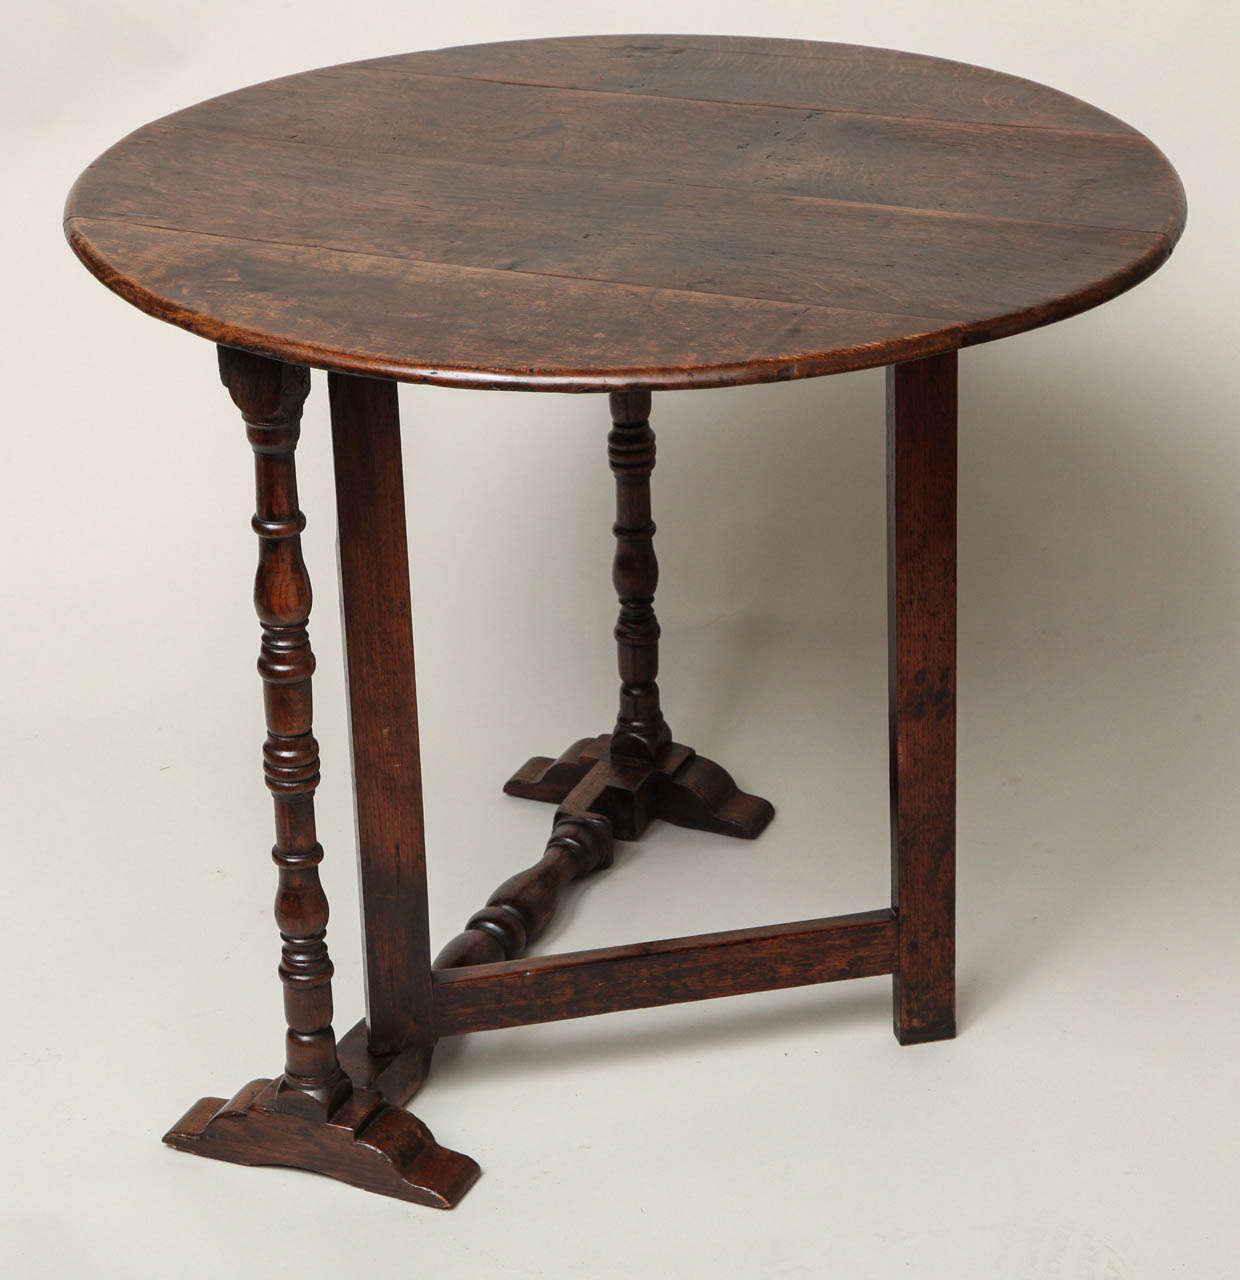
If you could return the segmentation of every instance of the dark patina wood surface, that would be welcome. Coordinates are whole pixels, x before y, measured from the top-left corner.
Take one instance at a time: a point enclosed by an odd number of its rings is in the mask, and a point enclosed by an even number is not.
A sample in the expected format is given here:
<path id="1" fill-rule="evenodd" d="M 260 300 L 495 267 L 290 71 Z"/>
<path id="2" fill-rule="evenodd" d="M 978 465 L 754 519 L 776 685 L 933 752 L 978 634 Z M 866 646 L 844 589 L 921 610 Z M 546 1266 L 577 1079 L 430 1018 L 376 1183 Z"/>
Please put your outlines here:
<path id="1" fill-rule="evenodd" d="M 409 54 L 317 70 L 230 93 L 143 127 L 104 154 L 82 176 L 66 203 L 66 230 L 75 251 L 101 280 L 138 307 L 220 343 L 326 369 L 464 386 L 585 390 L 714 386 L 802 377 L 932 355 L 1051 322 L 1109 299 L 1158 268 L 1184 227 L 1185 201 L 1175 172 L 1151 141 L 1104 111 L 1027 80 L 955 62 L 867 47 L 759 38 L 610 36 L 522 41 Z"/>
<path id="2" fill-rule="evenodd" d="M 894 971 L 894 1030 L 901 1043 L 917 1043 L 955 1036 L 955 883 L 957 355 L 951 354 L 892 366 L 887 372 L 889 742 L 892 904 L 899 922 L 897 956 Z"/>
<path id="3" fill-rule="evenodd" d="M 137 130 L 87 169 L 69 197 L 65 226 L 73 248 L 96 276 L 140 308 L 220 343 L 220 369 L 255 452 L 259 569 L 255 584 L 267 724 L 264 766 L 276 811 L 277 904 L 287 1029 L 284 1074 L 196 1103 L 164 1139 L 177 1148 L 244 1164 L 291 1164 L 416 1203 L 451 1207 L 480 1172 L 401 1108 L 422 1083 L 439 1037 L 804 984 L 892 974 L 896 1036 L 905 1044 L 954 1036 L 957 349 L 1059 319 L 1110 298 L 1158 268 L 1182 231 L 1186 206 L 1176 174 L 1150 141 L 1112 116 L 1046 87 L 976 67 L 879 49 L 780 40 L 614 36 L 481 45 L 328 68 L 231 93 Z M 888 369 L 888 591 L 892 903 L 876 911 L 525 959 L 569 883 L 611 866 L 613 841 L 637 839 L 655 819 L 749 839 L 761 834 L 774 809 L 672 735 L 659 696 L 651 390 L 789 379 L 885 364 Z M 613 729 L 521 766 L 504 790 L 559 806 L 542 859 L 504 881 L 431 965 L 410 593 L 396 385 L 398 379 L 480 387 L 610 392 L 620 708 Z M 336 1041 L 314 806 L 320 759 L 312 728 L 309 574 L 302 560 L 294 454 L 311 365 L 328 368 L 366 967 L 367 1017 Z"/>
<path id="4" fill-rule="evenodd" d="M 298 503 L 295 457 L 303 403 L 310 387 L 309 370 L 221 346 L 220 376 L 243 417 L 255 457 L 256 509 L 252 524 L 261 546 L 253 597 L 262 632 L 258 669 L 263 682 L 268 734 L 263 749 L 264 774 L 275 804 L 277 888 L 275 914 L 283 944 L 280 968 L 287 1025 L 285 1070 L 279 1078 L 253 1080 L 230 1099 L 202 1097 L 163 1137 L 170 1147 L 236 1163 L 285 1165 L 317 1171 L 372 1191 L 434 1207 L 452 1207 L 481 1173 L 472 1158 L 439 1146 L 426 1126 L 400 1107 L 425 1077 L 431 1045 L 428 957 L 419 968 L 416 941 L 425 931 L 425 880 L 420 855 L 420 787 L 418 791 L 417 849 L 403 851 L 410 859 L 405 875 L 413 891 L 392 894 L 383 873 L 393 860 L 383 824 L 402 829 L 410 825 L 400 805 L 359 822 L 363 893 L 383 889 L 415 917 L 402 923 L 406 947 L 396 980 L 375 982 L 372 932 L 389 941 L 391 918 L 377 916 L 366 932 L 371 1022 L 379 994 L 378 1034 L 350 1032 L 338 1049 L 333 1029 L 332 966 L 325 939 L 329 909 L 317 870 L 324 852 L 316 837 L 313 798 L 319 782 L 319 747 L 312 734 L 311 678 L 316 667 L 307 632 L 312 593 L 299 539 L 306 522 Z M 354 729 L 359 798 L 373 786 L 369 732 L 359 735 Z M 410 1000 L 409 1028 L 388 1026 L 393 989 Z M 383 387 L 372 408 L 380 451 L 395 415 L 384 417 Z M 354 633 L 346 632 L 350 663 L 363 652 Z M 406 667 L 396 662 L 394 681 L 412 677 L 412 653 Z M 333 419 L 346 419 L 356 407 L 333 404 Z M 407 713 L 410 705 L 398 696 L 394 712 Z M 416 769 L 416 717 L 411 758 Z"/>

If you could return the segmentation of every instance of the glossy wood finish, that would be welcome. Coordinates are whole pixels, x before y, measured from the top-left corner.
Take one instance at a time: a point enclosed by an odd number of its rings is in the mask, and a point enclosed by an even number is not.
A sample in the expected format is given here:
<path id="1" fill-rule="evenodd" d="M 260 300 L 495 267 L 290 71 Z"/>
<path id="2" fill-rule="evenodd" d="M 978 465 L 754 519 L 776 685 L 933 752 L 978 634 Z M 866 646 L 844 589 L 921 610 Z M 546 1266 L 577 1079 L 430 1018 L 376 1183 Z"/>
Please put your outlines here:
<path id="1" fill-rule="evenodd" d="M 395 385 L 391 382 L 331 374 L 329 384 L 337 505 L 338 555 L 351 733 L 370 1051 L 382 1055 L 433 1042 L 422 791 L 399 417 Z"/>
<path id="2" fill-rule="evenodd" d="M 306 524 L 298 502 L 294 454 L 310 380 L 308 370 L 220 348 L 220 376 L 243 417 L 255 457 L 256 509 L 252 524 L 261 548 L 253 598 L 262 629 L 258 670 L 263 681 L 267 731 L 263 752 L 264 775 L 275 805 L 276 843 L 272 853 L 280 877 L 274 912 L 283 944 L 280 970 L 288 1025 L 286 1067 L 273 1100 L 284 1109 L 317 1118 L 331 1114 L 352 1090 L 338 1060 L 332 1027 L 331 964 L 325 939 L 329 908 L 317 871 L 324 852 L 316 837 L 313 797 L 320 779 L 318 743 L 313 739 L 311 677 L 316 666 L 307 631 L 312 595 L 299 537 Z"/>
<path id="3" fill-rule="evenodd" d="M 428 1075 L 433 1053 L 433 1045 L 415 1041 L 408 1049 L 393 1053 L 374 1053 L 370 1045 L 370 1030 L 364 1017 L 339 1039 L 337 1048 L 339 1061 L 357 1088 L 372 1089 L 394 1106 L 403 1107 L 416 1093 Z"/>
<path id="4" fill-rule="evenodd" d="M 648 391 L 612 392 L 609 398 L 613 425 L 608 438 L 608 460 L 616 483 L 616 520 L 613 530 L 616 541 L 612 580 L 621 605 L 615 630 L 621 683 L 619 712 L 609 746 L 613 754 L 654 762 L 671 740 L 671 731 L 662 713 L 657 682 L 659 627 L 653 603 L 658 580 L 658 564 L 653 543 L 656 527 L 651 517 L 650 477 L 655 464 L 656 440 L 649 423 L 651 397 Z"/>
<path id="5" fill-rule="evenodd" d="M 657 817 L 687 827 L 751 839 L 762 833 L 775 814 L 768 801 L 741 791 L 727 771 L 687 746 L 671 742 L 671 731 L 663 715 L 657 682 L 659 627 L 653 601 L 658 581 L 658 564 L 652 541 L 656 530 L 651 511 L 650 477 L 655 464 L 656 440 L 649 421 L 652 396 L 645 390 L 610 393 L 612 428 L 606 444 L 616 488 L 615 552 L 612 577 L 621 607 L 614 632 L 621 683 L 617 718 L 613 733 L 575 742 L 559 758 L 533 757 L 504 784 L 506 795 L 561 804 L 557 822 L 566 816 L 587 815 L 606 821 L 608 832 L 622 840 L 638 840 Z"/>
<path id="6" fill-rule="evenodd" d="M 176 1149 L 238 1164 L 287 1166 L 323 1174 L 369 1191 L 436 1208 L 452 1208 L 479 1177 L 480 1171 L 474 1160 L 439 1146 L 426 1126 L 409 1113 L 387 1103 L 378 1092 L 354 1088 L 328 1117 L 318 1120 L 284 1110 L 275 1095 L 279 1083 L 260 1079 L 249 1083 L 231 1099 L 202 1098 L 163 1139 Z"/>
<path id="7" fill-rule="evenodd" d="M 430 1057 L 425 1035 L 405 1051 L 380 1058 L 352 1032 L 345 1059 L 357 1074 L 352 1078 L 341 1063 L 332 1028 L 331 964 L 325 941 L 329 907 L 317 871 L 324 852 L 316 839 L 313 799 L 319 780 L 319 753 L 311 731 L 311 677 L 316 665 L 307 634 L 312 592 L 299 541 L 306 520 L 299 508 L 294 456 L 310 371 L 223 347 L 219 352 L 221 378 L 243 416 L 255 457 L 257 509 L 252 523 L 261 545 L 253 598 L 263 631 L 258 669 L 263 681 L 268 732 L 263 751 L 264 773 L 275 804 L 277 842 L 272 854 L 280 873 L 275 915 L 283 942 L 281 968 L 287 1024 L 285 1071 L 280 1078 L 254 1080 L 229 1100 L 201 1098 L 163 1138 L 177 1149 L 235 1163 L 284 1165 L 312 1170 L 379 1193 L 435 1207 L 451 1207 L 480 1175 L 474 1160 L 439 1146 L 428 1129 L 399 1106 L 423 1079 Z M 430 980 L 425 959 L 412 949 L 413 988 Z"/>
<path id="8" fill-rule="evenodd" d="M 613 752 L 611 734 L 576 741 L 559 758 L 533 757 L 503 787 L 507 795 L 559 804 L 568 812 L 601 814 L 607 818 L 617 839 L 638 840 L 656 818 L 684 827 L 748 839 L 757 838 L 773 818 L 774 810 L 768 801 L 740 790 L 726 770 L 683 744 L 671 743 L 650 763 Z"/>
<path id="9" fill-rule="evenodd" d="M 77 254 L 108 286 L 147 311 L 216 341 L 334 370 L 456 385 L 581 390 L 712 386 L 810 376 L 936 354 L 1056 320 L 1106 300 L 1151 273 L 1169 254 L 1185 222 L 1184 196 L 1174 171 L 1150 141 L 1112 116 L 1044 86 L 960 63 L 864 47 L 750 37 L 574 37 L 447 49 L 326 68 L 226 94 L 142 128 L 98 159 L 83 175 L 66 204 L 66 231 Z"/>
<path id="10" fill-rule="evenodd" d="M 887 375 L 889 737 L 892 852 L 892 902 L 898 918 L 898 954 L 894 974 L 894 1021 L 897 1038 L 904 1044 L 948 1038 L 955 1035 L 955 850 L 957 357 L 953 354 L 891 367 Z"/>
<path id="11" fill-rule="evenodd" d="M 559 811 L 541 861 L 507 880 L 492 894 L 486 906 L 471 917 L 464 931 L 449 942 L 435 960 L 435 969 L 449 969 L 516 958 L 541 934 L 553 916 L 566 883 L 613 864 L 613 840 L 611 823 L 605 816 Z"/>
<path id="12" fill-rule="evenodd" d="M 287 1053 L 283 1076 L 250 1082 L 231 1099 L 201 1098 L 164 1139 L 177 1148 L 240 1163 L 293 1165 L 417 1203 L 451 1207 L 479 1175 L 472 1159 L 443 1148 L 403 1106 L 425 1079 L 437 1037 L 811 983 L 892 973 L 896 1035 L 904 1044 L 954 1035 L 956 350 L 1095 306 L 1151 273 L 1169 254 L 1184 224 L 1184 197 L 1172 168 L 1148 140 L 1110 115 L 1048 88 L 976 67 L 879 49 L 753 38 L 609 36 L 474 46 L 331 67 L 228 94 L 140 129 L 92 164 L 69 196 L 65 227 L 74 250 L 104 283 L 143 309 L 221 343 L 220 372 L 246 423 L 256 462 L 259 612 L 268 734 L 263 765 L 275 803 Z M 637 840 L 656 819 L 753 839 L 774 809 L 672 736 L 660 704 L 651 482 L 655 456 L 650 390 L 777 380 L 885 364 L 888 369 L 888 542 L 892 905 L 876 911 L 551 956 L 520 958 L 551 919 L 567 883 L 611 865 L 613 840 Z M 559 806 L 542 858 L 505 881 L 431 964 L 403 475 L 395 379 L 484 387 L 610 391 L 620 705 L 614 730 L 526 763 L 504 790 Z M 328 367 L 366 966 L 367 1016 L 336 1043 L 313 799 L 320 767 L 311 725 L 310 582 L 302 558 L 294 456 L 310 364 Z"/>

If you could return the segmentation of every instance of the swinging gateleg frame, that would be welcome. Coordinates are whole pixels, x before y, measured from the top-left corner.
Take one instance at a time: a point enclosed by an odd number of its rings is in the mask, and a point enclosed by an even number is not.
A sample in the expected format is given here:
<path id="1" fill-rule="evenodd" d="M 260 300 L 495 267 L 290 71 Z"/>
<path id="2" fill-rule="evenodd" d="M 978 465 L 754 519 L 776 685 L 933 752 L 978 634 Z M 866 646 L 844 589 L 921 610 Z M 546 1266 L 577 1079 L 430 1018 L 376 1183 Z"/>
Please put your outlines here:
<path id="1" fill-rule="evenodd" d="M 202 1098 L 164 1138 L 174 1147 L 240 1163 L 293 1165 L 413 1202 L 451 1208 L 479 1175 L 472 1159 L 439 1146 L 424 1125 L 402 1109 L 426 1075 L 434 1045 L 442 1036 L 891 973 L 896 1037 L 905 1044 L 954 1036 L 956 353 L 928 357 L 887 368 L 888 604 L 892 904 L 869 912 L 555 955 L 519 958 L 552 917 L 564 885 L 611 863 L 613 839 L 637 839 L 655 819 L 752 840 L 774 816 L 769 802 L 741 791 L 723 768 L 673 740 L 660 706 L 650 476 L 656 456 L 648 390 L 612 391 L 608 453 L 617 491 L 613 580 L 621 603 L 616 636 L 621 682 L 619 715 L 611 733 L 577 741 L 557 758 L 533 757 L 505 785 L 506 793 L 558 805 L 542 859 L 505 881 L 432 963 L 429 942 L 415 672 L 396 382 L 334 373 L 329 377 L 365 965 L 366 1016 L 337 1043 L 333 1038 L 326 900 L 318 880 L 312 797 L 318 782 L 318 750 L 310 731 L 309 580 L 301 557 L 294 457 L 308 371 L 254 354 L 220 347 L 221 377 L 242 413 L 255 455 L 260 568 L 256 582 L 268 727 L 264 772 L 276 806 L 277 919 L 283 941 L 287 1055 L 283 1076 L 252 1082 L 230 1100 Z"/>

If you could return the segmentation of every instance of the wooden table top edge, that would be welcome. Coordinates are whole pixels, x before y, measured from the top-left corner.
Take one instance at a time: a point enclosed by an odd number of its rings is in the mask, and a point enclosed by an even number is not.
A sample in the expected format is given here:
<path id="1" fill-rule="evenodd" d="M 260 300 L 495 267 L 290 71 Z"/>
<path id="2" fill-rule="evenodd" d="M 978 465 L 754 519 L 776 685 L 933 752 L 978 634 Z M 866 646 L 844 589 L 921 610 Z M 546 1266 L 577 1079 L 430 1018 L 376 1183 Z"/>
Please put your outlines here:
<path id="1" fill-rule="evenodd" d="M 561 36 L 479 43 L 380 56 L 293 73 L 220 94 L 139 127 L 103 152 L 78 176 L 66 199 L 63 230 L 74 252 L 95 278 L 141 311 L 220 344 L 289 362 L 341 373 L 460 388 L 576 392 L 701 389 L 796 380 L 899 363 L 987 342 L 1063 320 L 1109 301 L 1147 278 L 1169 258 L 1187 223 L 1187 203 L 1181 179 L 1162 151 L 1138 129 L 1085 101 L 1034 80 L 956 60 L 876 46 L 760 37 L 617 33 L 595 36 Z M 1122 266 L 1074 290 L 989 316 L 920 315 L 915 308 L 870 308 L 754 297 L 721 289 L 662 288 L 644 281 L 446 261 L 431 254 L 373 253 L 343 246 L 219 233 L 216 238 L 283 249 L 357 255 L 442 272 L 447 279 L 466 271 L 570 282 L 589 288 L 615 287 L 661 295 L 692 294 L 723 301 L 753 301 L 767 307 L 796 307 L 805 312 L 862 314 L 908 321 L 912 332 L 817 350 L 794 350 L 727 361 L 640 365 L 589 363 L 492 365 L 422 361 L 414 355 L 359 349 L 281 333 L 210 315 L 157 293 L 116 265 L 91 240 L 90 225 L 138 228 L 161 235 L 202 236 L 212 233 L 119 213 L 95 212 L 79 196 L 94 170 L 138 135 L 160 128 L 239 134 L 259 142 L 287 141 L 256 131 L 186 119 L 200 108 L 242 93 L 326 73 L 382 72 L 389 69 L 409 78 L 476 82 L 623 98 L 651 98 L 730 107 L 805 111 L 951 129 L 1066 135 L 1144 149 L 1170 180 L 1165 215 L 1157 226 L 1128 226 L 847 199 L 817 194 L 771 190 L 724 182 L 705 187 L 762 201 L 815 201 L 824 205 L 998 227 L 1008 224 L 1141 237 L 1145 248 Z M 961 116 L 879 112 L 801 102 L 756 101 L 559 83 L 527 76 L 420 70 L 404 63 L 425 56 L 562 44 L 602 49 L 643 42 L 670 42 L 712 53 L 722 44 L 729 54 L 830 60 L 821 50 L 854 50 L 986 76 L 1005 86 L 1021 85 L 1063 101 L 1111 128 L 1066 127 L 968 118 L 972 100 L 960 103 Z M 431 154 L 427 165 L 468 164 L 496 170 L 538 171 L 540 166 L 480 159 L 450 160 Z M 625 174 L 623 182 L 698 189 L 703 183 Z M 297 138 L 299 144 L 331 151 L 333 143 Z"/>
<path id="2" fill-rule="evenodd" d="M 436 58 L 411 53 L 301 73 L 207 101 L 201 129 L 192 108 L 136 130 L 90 165 L 69 193 L 62 230 L 85 268 L 136 309 L 216 343 L 219 374 L 253 455 L 258 568 L 252 580 L 266 731 L 261 764 L 273 806 L 286 1055 L 281 1073 L 196 1102 L 163 1137 L 171 1148 L 233 1163 L 301 1168 L 407 1202 L 451 1209 L 480 1175 L 475 1159 L 441 1145 L 406 1105 L 426 1077 L 437 1041 L 450 1036 L 845 980 L 890 977 L 893 1034 L 902 1046 L 956 1037 L 957 351 L 1065 319 L 1114 298 L 1154 273 L 1172 253 L 1187 220 L 1183 184 L 1163 153 L 1130 125 L 1040 83 L 945 59 L 862 46 L 743 37 L 594 36 L 451 47 L 440 65 L 526 76 L 423 75 Z M 758 839 L 776 808 L 673 733 L 660 705 L 651 392 L 777 382 L 885 366 L 886 560 L 890 904 L 873 910 L 531 956 L 570 884 L 612 867 L 616 842 L 638 841 L 657 822 L 735 839 Z M 504 880 L 436 955 L 431 950 L 399 381 L 497 390 L 609 392 L 606 461 L 614 479 L 617 713 L 613 728 L 527 760 L 502 785 L 505 796 L 555 806 L 542 856 Z M 326 370 L 366 1016 L 337 1040 L 315 799 L 321 775 L 313 712 L 312 596 L 295 459 L 312 367 Z M 821 102 L 925 111 L 915 116 L 684 95 L 818 96 Z M 991 116 L 984 122 L 937 118 L 957 109 Z M 357 68 L 392 73 L 363 85 Z M 661 99 L 632 111 L 618 98 Z M 738 66 L 746 49 L 770 57 Z"/>
<path id="3" fill-rule="evenodd" d="M 322 370 L 411 383 L 480 390 L 515 390 L 596 393 L 632 388 L 656 391 L 707 389 L 781 382 L 869 369 L 943 353 L 1042 327 L 1090 310 L 1126 292 L 1153 274 L 1170 256 L 1182 232 L 1184 219 L 1168 234 L 1149 233 L 1152 242 L 1146 253 L 1082 293 L 968 325 L 948 322 L 920 334 L 895 340 L 765 360 L 681 369 L 659 367 L 556 370 L 449 367 L 388 359 L 366 352 L 307 345 L 221 321 L 170 302 L 117 271 L 95 251 L 80 224 L 99 220 L 69 216 L 64 219 L 65 234 L 72 251 L 99 282 L 139 310 L 218 344 Z M 581 280 L 586 283 L 641 289 L 649 286 L 617 282 Z M 462 270 L 450 264 L 430 263 L 449 269 Z"/>

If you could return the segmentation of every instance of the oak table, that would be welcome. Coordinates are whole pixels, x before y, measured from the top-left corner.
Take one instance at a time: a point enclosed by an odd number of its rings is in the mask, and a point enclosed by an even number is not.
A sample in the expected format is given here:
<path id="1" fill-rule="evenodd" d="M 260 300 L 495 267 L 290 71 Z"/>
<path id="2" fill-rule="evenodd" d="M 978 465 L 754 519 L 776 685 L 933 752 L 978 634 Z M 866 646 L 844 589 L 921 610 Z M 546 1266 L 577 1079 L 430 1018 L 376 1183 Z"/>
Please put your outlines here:
<path id="1" fill-rule="evenodd" d="M 955 516 L 957 350 L 1074 315 L 1130 288 L 1165 261 L 1185 224 L 1185 199 L 1175 172 L 1151 141 L 1104 111 L 1027 80 L 960 63 L 869 47 L 753 38 L 613 36 L 480 45 L 375 59 L 274 80 L 196 105 L 139 129 L 91 164 L 68 197 L 65 228 L 74 252 L 104 284 L 140 309 L 211 340 L 255 455 L 259 562 L 256 585 L 267 730 L 262 762 L 274 803 L 287 1036 L 284 1074 L 196 1103 L 165 1137 L 173 1147 L 239 1163 L 299 1166 L 405 1200 L 451 1207 L 479 1175 L 473 1159 L 442 1147 L 404 1105 L 423 1079 L 439 1036 L 890 972 L 896 1035 L 905 1045 L 954 1035 Z M 637 840 L 655 818 L 743 839 L 759 836 L 774 810 L 673 735 L 660 709 L 650 477 L 655 460 L 651 392 L 799 379 L 887 365 L 889 683 L 892 903 L 872 912 L 519 960 L 551 915 L 563 885 L 610 863 L 613 840 Z M 521 766 L 504 790 L 558 806 L 542 860 L 503 883 L 432 964 L 428 937 L 419 753 L 397 392 L 400 380 L 467 388 L 610 393 L 608 458 L 615 477 L 620 709 L 613 729 Z M 336 1043 L 313 803 L 320 757 L 311 729 L 310 584 L 302 557 L 294 456 L 311 367 L 328 370 L 364 933 L 366 1017 Z"/>

